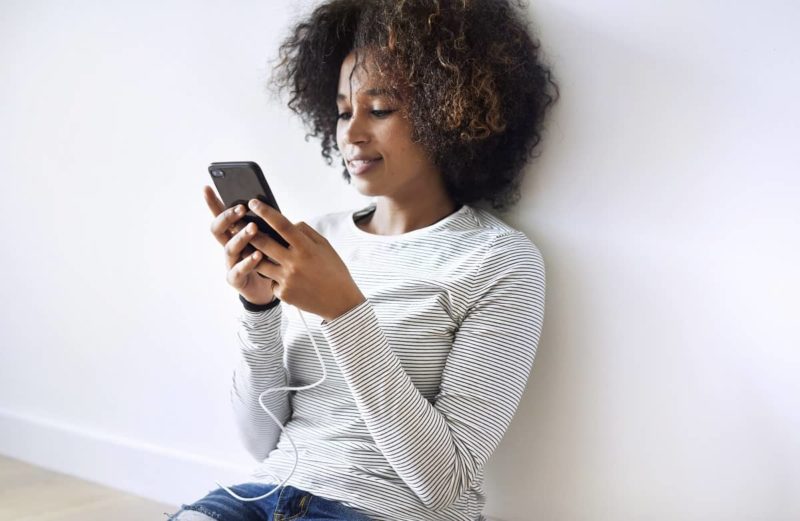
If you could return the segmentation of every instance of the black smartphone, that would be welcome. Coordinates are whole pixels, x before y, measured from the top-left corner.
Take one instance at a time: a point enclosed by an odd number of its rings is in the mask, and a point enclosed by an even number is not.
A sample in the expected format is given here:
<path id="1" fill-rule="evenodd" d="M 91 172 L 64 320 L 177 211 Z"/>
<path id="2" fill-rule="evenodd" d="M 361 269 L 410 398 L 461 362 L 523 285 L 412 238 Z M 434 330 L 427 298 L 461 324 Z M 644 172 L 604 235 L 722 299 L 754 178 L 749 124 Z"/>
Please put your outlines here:
<path id="1" fill-rule="evenodd" d="M 215 162 L 209 165 L 208 169 L 218 193 L 226 209 L 241 204 L 247 209 L 247 213 L 240 219 L 246 223 L 254 222 L 260 231 L 268 235 L 286 248 L 290 245 L 263 219 L 251 211 L 248 206 L 249 199 L 257 199 L 279 211 L 279 207 L 266 180 L 260 167 L 255 162 L 247 161 L 239 162 Z"/>

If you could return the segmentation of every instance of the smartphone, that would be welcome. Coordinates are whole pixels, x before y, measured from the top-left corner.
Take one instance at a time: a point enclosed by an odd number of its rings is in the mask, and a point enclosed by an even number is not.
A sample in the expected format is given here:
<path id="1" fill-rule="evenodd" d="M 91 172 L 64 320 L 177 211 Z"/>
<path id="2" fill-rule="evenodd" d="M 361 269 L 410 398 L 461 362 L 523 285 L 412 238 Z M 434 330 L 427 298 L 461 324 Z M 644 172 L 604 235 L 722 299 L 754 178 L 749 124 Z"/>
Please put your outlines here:
<path id="1" fill-rule="evenodd" d="M 289 245 L 266 221 L 251 211 L 248 206 L 249 199 L 257 199 L 279 211 L 279 207 L 266 180 L 260 167 L 255 162 L 247 161 L 240 162 L 215 162 L 210 164 L 208 169 L 218 193 L 226 209 L 241 204 L 247 209 L 247 213 L 240 219 L 246 223 L 254 222 L 260 231 L 268 235 L 283 246 L 288 247 Z"/>

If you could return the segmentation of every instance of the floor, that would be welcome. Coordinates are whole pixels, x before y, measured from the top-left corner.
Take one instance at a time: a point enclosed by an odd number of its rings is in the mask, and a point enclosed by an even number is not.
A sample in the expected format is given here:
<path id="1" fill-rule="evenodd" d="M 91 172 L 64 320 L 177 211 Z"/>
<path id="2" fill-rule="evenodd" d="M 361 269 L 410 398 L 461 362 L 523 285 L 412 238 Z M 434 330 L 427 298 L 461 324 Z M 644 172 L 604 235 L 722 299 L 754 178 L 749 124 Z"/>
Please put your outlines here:
<path id="1" fill-rule="evenodd" d="M 100 485 L 37 467 L 12 458 L 0 456 L 0 521 L 149 521 L 167 521 L 165 513 L 178 511 L 175 507 L 155 502 Z"/>

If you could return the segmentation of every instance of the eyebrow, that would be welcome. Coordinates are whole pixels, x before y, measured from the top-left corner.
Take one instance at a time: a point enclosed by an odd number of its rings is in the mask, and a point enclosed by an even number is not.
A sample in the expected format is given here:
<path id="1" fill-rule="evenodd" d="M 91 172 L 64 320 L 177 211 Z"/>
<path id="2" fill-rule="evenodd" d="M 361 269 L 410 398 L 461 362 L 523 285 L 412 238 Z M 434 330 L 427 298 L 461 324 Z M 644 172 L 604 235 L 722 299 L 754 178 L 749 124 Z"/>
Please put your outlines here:
<path id="1" fill-rule="evenodd" d="M 371 88 L 365 91 L 364 90 L 364 95 L 371 97 L 385 96 L 390 97 L 394 96 L 389 90 L 381 88 Z M 337 101 L 347 100 L 347 96 L 340 92 L 337 96 Z"/>

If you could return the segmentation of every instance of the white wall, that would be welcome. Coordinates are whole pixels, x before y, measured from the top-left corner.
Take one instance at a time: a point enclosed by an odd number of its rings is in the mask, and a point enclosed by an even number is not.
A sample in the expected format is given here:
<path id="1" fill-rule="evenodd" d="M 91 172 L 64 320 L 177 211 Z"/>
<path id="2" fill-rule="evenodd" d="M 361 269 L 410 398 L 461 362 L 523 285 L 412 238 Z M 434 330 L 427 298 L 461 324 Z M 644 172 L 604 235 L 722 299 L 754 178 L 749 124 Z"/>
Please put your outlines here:
<path id="1" fill-rule="evenodd" d="M 731 2 L 542 1 L 531 8 L 563 91 L 540 159 L 531 167 L 521 203 L 503 219 L 527 233 L 542 250 L 548 266 L 547 320 L 534 372 L 520 411 L 488 470 L 489 513 L 502 520 L 787 520 L 800 518 L 800 348 L 800 234 L 798 160 L 800 69 L 800 7 L 791 1 Z M 17 0 L 0 2 L 0 172 L 4 196 L 0 211 L 2 303 L 0 322 L 0 447 L 2 453 L 178 505 L 215 488 L 214 480 L 236 480 L 252 464 L 237 438 L 228 407 L 228 384 L 237 353 L 232 334 L 239 301 L 225 282 L 221 249 L 208 232 L 210 217 L 200 193 L 210 161 L 252 159 L 264 167 L 285 214 L 296 222 L 324 212 L 357 207 L 366 201 L 320 161 L 316 142 L 305 143 L 299 123 L 264 93 L 269 60 L 299 4 L 291 1 L 46 2 Z"/>

